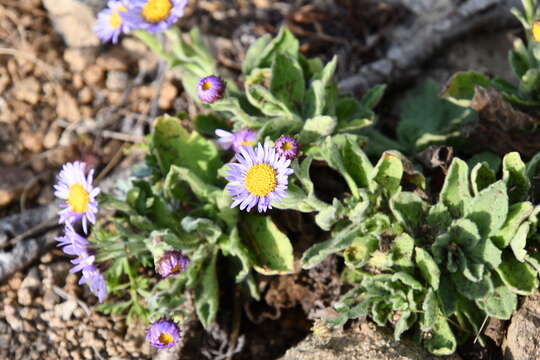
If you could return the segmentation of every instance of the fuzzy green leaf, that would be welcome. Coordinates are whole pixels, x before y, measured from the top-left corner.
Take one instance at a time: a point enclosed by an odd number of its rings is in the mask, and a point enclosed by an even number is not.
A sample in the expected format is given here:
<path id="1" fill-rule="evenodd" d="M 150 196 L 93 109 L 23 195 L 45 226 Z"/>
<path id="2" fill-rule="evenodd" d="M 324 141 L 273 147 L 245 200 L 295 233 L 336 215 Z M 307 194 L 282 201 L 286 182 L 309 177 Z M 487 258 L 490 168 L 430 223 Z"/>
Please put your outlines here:
<path id="1" fill-rule="evenodd" d="M 243 223 L 246 229 L 242 233 L 247 240 L 246 245 L 250 248 L 250 252 L 253 256 L 254 268 L 259 272 L 266 275 L 283 274 L 292 273 L 294 264 L 293 247 L 288 237 L 283 232 L 282 233 L 272 221 L 270 217 L 266 217 L 253 215 L 247 215 L 244 219 Z"/>
<path id="2" fill-rule="evenodd" d="M 206 240 L 211 244 L 215 244 L 222 233 L 222 231 L 212 220 L 203 218 L 196 218 L 187 216 L 182 219 L 181 224 L 182 227 L 186 232 L 191 233 L 196 232 L 201 238 Z"/>
<path id="3" fill-rule="evenodd" d="M 194 293 L 196 311 L 199 319 L 204 327 L 207 329 L 214 320 L 216 316 L 219 305 L 219 287 L 217 278 L 216 267 L 217 256 L 215 253 L 210 263 L 202 269 Z"/>
<path id="4" fill-rule="evenodd" d="M 386 85 L 384 84 L 379 84 L 367 90 L 367 91 L 363 96 L 360 102 L 361 104 L 370 109 L 374 109 L 380 101 L 382 98 L 384 94 L 386 89 Z"/>
<path id="5" fill-rule="evenodd" d="M 418 247 L 415 248 L 416 255 L 415 260 L 421 273 L 424 278 L 430 285 L 433 289 L 437 290 L 439 286 L 440 275 L 440 271 L 438 266 L 428 251 Z"/>
<path id="6" fill-rule="evenodd" d="M 511 248 L 517 260 L 521 262 L 525 261 L 526 255 L 527 257 L 527 252 L 525 248 L 530 227 L 530 223 L 526 222 L 520 225 L 518 230 L 515 234 L 510 243 Z"/>
<path id="7" fill-rule="evenodd" d="M 292 111 L 298 113 L 301 109 L 305 88 L 303 72 L 297 60 L 288 55 L 279 53 L 275 57 L 272 66 L 272 70 L 270 90 L 275 97 L 282 102 Z"/>
<path id="8" fill-rule="evenodd" d="M 482 162 L 475 165 L 471 172 L 471 182 L 474 196 L 476 195 L 481 191 L 496 181 L 496 175 L 487 162 Z"/>
<path id="9" fill-rule="evenodd" d="M 447 273 L 441 275 L 439 286 L 437 290 L 437 295 L 441 305 L 441 309 L 445 316 L 449 316 L 455 313 L 457 309 L 458 304 L 459 296 L 451 279 L 449 274 Z"/>
<path id="10" fill-rule="evenodd" d="M 210 203 L 216 203 L 221 195 L 222 194 L 222 190 L 216 186 L 210 185 L 202 180 L 196 173 L 187 168 L 174 165 L 172 165 L 165 179 L 164 186 L 165 193 L 172 198 L 174 197 L 175 190 L 179 185 L 186 186 L 181 183 L 185 182 L 200 201 L 204 201 Z"/>
<path id="11" fill-rule="evenodd" d="M 257 84 L 248 84 L 246 81 L 246 94 L 248 99 L 251 104 L 257 108 L 264 114 L 273 117 L 281 116 L 290 117 L 291 113 L 285 104 L 274 96 L 269 90 L 261 85 Z"/>
<path id="12" fill-rule="evenodd" d="M 488 295 L 475 301 L 479 308 L 486 312 L 487 315 L 500 319 L 509 320 L 517 306 L 517 295 L 509 290 L 510 289 L 498 279 L 494 279 L 495 288 Z"/>
<path id="13" fill-rule="evenodd" d="M 344 249 L 351 245 L 360 235 L 359 229 L 355 226 L 349 226 L 333 236 L 329 240 L 313 245 L 305 251 L 301 259 L 302 267 L 305 269 L 309 269 L 315 266 L 325 259 L 328 256 Z"/>
<path id="14" fill-rule="evenodd" d="M 465 297 L 469 299 L 474 300 L 485 296 L 492 291 L 493 287 L 492 281 L 487 273 L 484 274 L 484 278 L 480 281 L 476 282 L 471 281 L 462 274 L 458 272 L 451 274 L 452 279 L 454 284 L 459 292 Z"/>
<path id="15" fill-rule="evenodd" d="M 431 338 L 424 340 L 424 345 L 429 352 L 435 355 L 440 356 L 449 355 L 454 353 L 457 346 L 457 342 L 453 333 L 447 321 L 443 315 L 439 313 L 436 318 L 434 325 L 431 332 Z"/>
<path id="16" fill-rule="evenodd" d="M 215 136 L 215 129 L 226 129 L 227 127 L 226 121 L 222 118 L 210 113 L 211 114 L 199 114 L 194 118 L 192 123 L 195 130 L 201 134 L 209 136 Z"/>
<path id="17" fill-rule="evenodd" d="M 440 202 L 430 207 L 428 215 L 426 220 L 428 225 L 435 230 L 432 235 L 436 237 L 437 236 L 444 231 L 446 231 L 450 225 L 452 221 L 452 217 L 447 207 L 441 202 Z"/>
<path id="18" fill-rule="evenodd" d="M 526 174 L 526 167 L 518 152 L 511 152 L 513 153 L 506 154 L 503 159 L 503 180 L 506 184 L 508 188 L 509 197 L 512 204 L 517 202 L 526 200 L 527 199 L 530 186 L 530 182 Z"/>
<path id="19" fill-rule="evenodd" d="M 440 201 L 446 205 L 454 217 L 458 217 L 463 216 L 466 206 L 470 202 L 471 196 L 469 186 L 468 168 L 467 164 L 458 158 L 454 158 L 446 176 L 445 181 L 440 194 Z"/>
<path id="20" fill-rule="evenodd" d="M 410 232 L 415 233 L 420 224 L 425 223 L 425 218 L 427 206 L 425 202 L 415 193 L 411 192 L 399 192 L 390 199 L 390 207 L 394 215 L 401 223 L 405 225 Z"/>
<path id="21" fill-rule="evenodd" d="M 155 119 L 151 140 L 150 148 L 152 153 L 156 158 L 163 174 L 167 174 L 172 165 L 183 167 L 188 169 L 208 184 L 215 184 L 217 179 L 217 171 L 221 164 L 217 148 L 213 142 L 204 138 L 195 132 L 189 133 L 185 130 L 178 119 L 168 116 L 163 116 Z"/>
<path id="22" fill-rule="evenodd" d="M 303 128 L 300 134 L 298 139 L 300 144 L 308 144 L 317 141 L 323 137 L 327 136 L 332 134 L 337 124 L 336 118 L 331 116 L 316 116 L 316 117 L 308 119 L 304 124 Z"/>
<path id="23" fill-rule="evenodd" d="M 393 263 L 398 266 L 409 267 L 413 267 L 412 258 L 414 247 L 414 240 L 411 236 L 406 233 L 402 233 L 395 238 L 392 244 L 391 250 Z"/>
<path id="24" fill-rule="evenodd" d="M 388 151 L 383 153 L 375 168 L 373 169 L 372 178 L 376 183 L 390 195 L 394 194 L 399 191 L 404 169 L 403 164 L 399 157 L 394 152 Z"/>
<path id="25" fill-rule="evenodd" d="M 530 295 L 538 286 L 537 273 L 529 264 L 520 262 L 515 258 L 511 252 L 505 251 L 503 254 L 503 260 L 501 264 L 497 269 L 497 272 L 504 283 L 515 293 L 521 295 Z"/>
<path id="26" fill-rule="evenodd" d="M 532 204 L 529 202 L 520 202 L 515 204 L 510 207 L 507 218 L 503 226 L 497 231 L 492 238 L 493 242 L 500 248 L 504 248 L 510 244 L 510 242 L 515 235 L 520 225 L 532 214 L 534 209 Z"/>
<path id="27" fill-rule="evenodd" d="M 238 283 L 244 280 L 248 275 L 251 268 L 252 263 L 249 254 L 248 250 L 242 242 L 239 235 L 237 228 L 236 227 L 231 231 L 230 236 L 224 237 L 224 241 L 221 241 L 219 245 L 225 255 L 235 256 L 239 261 L 241 265 L 241 268 L 236 277 L 236 282 Z"/>
<path id="28" fill-rule="evenodd" d="M 436 294 L 433 289 L 429 289 L 423 301 L 422 306 L 423 313 L 421 314 L 420 327 L 423 332 L 430 331 L 434 327 L 437 317 L 439 313 L 439 308 Z"/>
<path id="29" fill-rule="evenodd" d="M 298 56 L 299 42 L 289 30 L 283 27 L 274 39 L 269 36 L 264 36 L 260 38 L 251 46 L 246 55 L 242 68 L 244 74 L 247 75 L 256 68 L 270 67 L 276 54 L 284 53 L 295 58 Z"/>
<path id="30" fill-rule="evenodd" d="M 467 205 L 465 211 L 465 216 L 476 224 L 482 237 L 487 237 L 497 232 L 505 222 L 508 212 L 508 197 L 506 187 L 502 181 L 498 181 L 478 193 Z"/>
<path id="31" fill-rule="evenodd" d="M 466 72 L 459 72 L 453 75 L 447 83 L 442 93 L 443 96 L 454 103 L 463 107 L 469 107 L 472 99 L 474 95 L 476 86 L 487 87 L 491 86 L 491 82 L 488 77 L 480 73 L 473 71 Z"/>

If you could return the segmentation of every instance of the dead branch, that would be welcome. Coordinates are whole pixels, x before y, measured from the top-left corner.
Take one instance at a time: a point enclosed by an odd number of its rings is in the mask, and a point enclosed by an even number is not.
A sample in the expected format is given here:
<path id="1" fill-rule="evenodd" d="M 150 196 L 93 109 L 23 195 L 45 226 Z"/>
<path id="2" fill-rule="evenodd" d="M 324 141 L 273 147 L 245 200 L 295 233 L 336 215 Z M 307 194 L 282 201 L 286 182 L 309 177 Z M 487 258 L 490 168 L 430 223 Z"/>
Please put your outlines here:
<path id="1" fill-rule="evenodd" d="M 446 16 L 429 17 L 417 16 L 412 25 L 399 27 L 390 36 L 390 45 L 385 57 L 362 67 L 358 74 L 342 80 L 339 85 L 340 90 L 347 92 L 362 92 L 377 84 L 386 83 L 395 83 L 412 77 L 420 65 L 430 58 L 434 53 L 462 36 L 479 29 L 484 29 L 490 32 L 497 28 L 507 27 L 518 22 L 510 12 L 511 7 L 521 8 L 519 0 L 468 0 L 461 5 L 448 11 Z"/>

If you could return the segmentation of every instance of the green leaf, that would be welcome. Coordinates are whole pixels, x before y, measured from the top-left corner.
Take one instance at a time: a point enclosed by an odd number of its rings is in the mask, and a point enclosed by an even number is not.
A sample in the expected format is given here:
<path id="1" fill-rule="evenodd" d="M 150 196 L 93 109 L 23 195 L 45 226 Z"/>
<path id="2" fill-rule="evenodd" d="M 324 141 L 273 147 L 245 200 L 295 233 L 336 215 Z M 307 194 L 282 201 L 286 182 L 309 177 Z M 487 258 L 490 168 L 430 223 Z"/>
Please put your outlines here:
<path id="1" fill-rule="evenodd" d="M 409 329 L 413 325 L 416 320 L 416 315 L 409 311 L 402 311 L 404 312 L 400 312 L 400 316 L 398 321 L 397 322 L 394 326 L 394 338 L 397 342 L 398 341 L 403 333 Z"/>
<path id="2" fill-rule="evenodd" d="M 222 233 L 222 231 L 212 220 L 203 218 L 196 218 L 187 216 L 182 219 L 181 224 L 182 227 L 186 232 L 191 233 L 196 232 L 200 237 L 206 241 L 211 244 L 215 244 Z"/>
<path id="3" fill-rule="evenodd" d="M 476 86 L 487 87 L 491 86 L 491 82 L 488 77 L 480 73 L 473 71 L 469 71 L 467 72 L 459 72 L 453 75 L 447 83 L 442 93 L 445 98 L 462 107 L 469 107 L 472 99 L 474 96 Z"/>
<path id="4" fill-rule="evenodd" d="M 392 256 L 392 262 L 398 266 L 409 267 L 413 266 L 412 260 L 412 256 L 414 251 L 414 240 L 411 236 L 406 233 L 402 233 L 395 238 L 392 244 L 391 252 Z"/>
<path id="5" fill-rule="evenodd" d="M 323 115 L 323 110 L 325 109 L 327 96 L 327 89 L 329 86 L 337 65 L 337 57 L 334 57 L 331 62 L 325 65 L 321 73 L 317 74 L 305 94 L 304 103 L 304 109 L 303 113 L 305 118 L 312 118 L 316 116 Z"/>
<path id="6" fill-rule="evenodd" d="M 400 190 L 401 179 L 403 175 L 404 168 L 399 156 L 395 153 L 391 151 L 388 151 L 383 153 L 379 161 L 373 170 L 372 179 L 383 189 L 389 194 L 392 195 Z"/>
<path id="7" fill-rule="evenodd" d="M 346 210 L 343 206 L 340 201 L 335 198 L 334 197 L 332 206 L 327 206 L 323 208 L 319 208 L 319 213 L 315 217 L 315 222 L 320 228 L 324 230 L 329 231 L 334 224 L 342 217 Z"/>
<path id="8" fill-rule="evenodd" d="M 458 217 L 463 216 L 466 206 L 470 202 L 471 196 L 469 186 L 468 168 L 467 164 L 458 158 L 454 158 L 451 164 L 445 179 L 445 181 L 440 194 L 440 201 L 446 205 L 450 211 L 453 217 Z"/>
<path id="9" fill-rule="evenodd" d="M 349 226 L 338 233 L 332 236 L 332 238 L 326 241 L 313 245 L 305 251 L 301 259 L 301 264 L 304 269 L 309 269 L 315 266 L 325 259 L 328 256 L 344 249 L 351 245 L 360 235 L 359 229 L 355 226 Z"/>
<path id="10" fill-rule="evenodd" d="M 333 133 L 335 128 L 337 124 L 335 117 L 329 116 L 318 116 L 313 118 L 307 119 L 299 136 L 298 140 L 300 144 L 309 144 L 318 140 Z"/>
<path id="11" fill-rule="evenodd" d="M 380 84 L 371 88 L 365 93 L 360 102 L 362 105 L 370 109 L 374 109 L 380 101 L 382 98 L 384 94 L 386 89 L 386 85 L 384 84 Z"/>
<path id="12" fill-rule="evenodd" d="M 532 203 L 528 202 L 520 202 L 512 205 L 509 209 L 508 215 L 506 220 L 503 226 L 493 235 L 492 239 L 495 244 L 500 248 L 504 248 L 509 245 L 512 239 L 515 235 L 520 225 L 524 221 L 533 214 L 534 209 Z"/>
<path id="13" fill-rule="evenodd" d="M 475 196 L 481 191 L 496 181 L 496 175 L 487 162 L 482 162 L 475 165 L 471 172 L 471 181 L 473 192 Z"/>
<path id="14" fill-rule="evenodd" d="M 394 215 L 411 233 L 415 233 L 420 225 L 425 223 L 425 220 L 427 205 L 416 193 L 410 192 L 399 192 L 390 199 L 390 207 Z"/>
<path id="15" fill-rule="evenodd" d="M 305 88 L 303 72 L 297 60 L 285 54 L 276 54 L 272 66 L 272 70 L 270 90 L 275 97 L 286 105 L 292 112 L 300 112 Z"/>
<path id="16" fill-rule="evenodd" d="M 251 104 L 257 108 L 264 114 L 272 117 L 275 116 L 291 116 L 289 110 L 286 105 L 275 97 L 269 90 L 262 86 L 257 84 L 248 84 L 246 81 L 246 94 L 248 99 Z"/>
<path id="17" fill-rule="evenodd" d="M 493 284 L 490 278 L 489 274 L 485 273 L 484 277 L 481 281 L 475 282 L 471 281 L 463 276 L 465 275 L 457 272 L 451 274 L 451 277 L 455 286 L 459 293 L 465 297 L 469 299 L 473 300 L 484 297 L 493 290 Z"/>
<path id="18" fill-rule="evenodd" d="M 527 199 L 530 186 L 530 182 L 526 174 L 526 167 L 518 152 L 511 152 L 513 153 L 506 154 L 503 159 L 503 180 L 506 184 L 509 190 L 509 194 L 510 202 L 513 203 L 526 200 Z"/>
<path id="19" fill-rule="evenodd" d="M 217 203 L 219 196 L 221 198 L 222 190 L 216 186 L 210 185 L 202 180 L 196 173 L 187 168 L 174 165 L 172 165 L 165 179 L 164 186 L 165 193 L 170 197 L 174 197 L 174 192 L 175 188 L 183 183 L 187 183 L 197 198 L 202 201 L 208 202 L 213 204 Z"/>
<path id="20" fill-rule="evenodd" d="M 422 304 L 422 308 L 423 312 L 421 315 L 420 326 L 421 330 L 424 332 L 430 331 L 434 326 L 438 315 L 440 311 L 438 304 L 437 297 L 433 289 L 429 289 L 426 295 Z"/>
<path id="21" fill-rule="evenodd" d="M 219 287 L 217 277 L 216 268 L 217 254 L 214 254 L 210 263 L 201 270 L 200 276 L 196 284 L 194 295 L 195 301 L 195 306 L 198 317 L 205 329 L 207 329 L 214 320 L 216 316 L 219 305 Z"/>
<path id="22" fill-rule="evenodd" d="M 204 181 L 209 184 L 215 184 L 217 180 L 217 171 L 221 164 L 217 148 L 213 142 L 204 138 L 194 131 L 190 135 L 182 126 L 179 120 L 173 117 L 167 116 L 163 116 L 155 119 L 150 146 L 151 152 L 156 158 L 163 174 L 167 174 L 171 166 L 174 165 L 187 168 Z"/>
<path id="23" fill-rule="evenodd" d="M 294 264 L 293 247 L 288 237 L 282 232 L 277 227 L 272 221 L 270 217 L 266 217 L 253 215 L 247 215 L 242 223 L 246 228 L 242 233 L 252 256 L 255 270 L 266 275 L 284 274 L 291 273 L 294 269 Z"/>
<path id="24" fill-rule="evenodd" d="M 445 316 L 449 316 L 453 314 L 457 311 L 459 296 L 451 279 L 449 273 L 443 273 L 440 278 L 439 287 L 437 290 L 437 295 L 440 302 L 442 311 Z"/>
<path id="25" fill-rule="evenodd" d="M 430 79 L 409 93 L 401 105 L 401 118 L 397 130 L 398 140 L 407 147 L 409 151 L 416 151 L 424 148 L 431 144 L 444 143 L 450 139 L 455 137 L 459 137 L 464 124 L 472 120 L 476 115 L 472 109 L 464 108 L 456 105 L 438 96 L 440 86 Z"/>
<path id="26" fill-rule="evenodd" d="M 346 265 L 353 267 L 358 268 L 366 264 L 369 260 L 373 252 L 378 249 L 379 242 L 377 238 L 373 236 L 369 235 L 364 237 L 359 237 L 354 240 L 351 245 L 344 250 L 343 255 Z"/>
<path id="27" fill-rule="evenodd" d="M 504 283 L 515 293 L 521 295 L 530 295 L 538 287 L 537 274 L 536 272 L 529 264 L 520 262 L 513 256 L 511 252 L 505 251 L 503 254 L 503 260 L 501 264 L 497 269 L 497 272 Z"/>
<path id="28" fill-rule="evenodd" d="M 518 38 L 513 41 L 513 48 L 515 49 L 509 51 L 508 55 L 511 68 L 517 78 L 520 79 L 526 72 L 530 67 L 528 56 L 528 51 L 525 45 L 521 39 Z"/>
<path id="29" fill-rule="evenodd" d="M 225 120 L 213 114 L 209 113 L 210 114 L 200 114 L 196 116 L 193 120 L 193 127 L 198 133 L 203 134 L 209 136 L 215 136 L 215 129 L 227 129 L 227 125 Z"/>
<path id="30" fill-rule="evenodd" d="M 293 58 L 297 58 L 299 51 L 299 42 L 289 30 L 283 27 L 282 27 L 277 35 L 274 39 L 270 40 L 270 37 L 265 35 L 253 44 L 248 51 L 242 67 L 243 73 L 246 75 L 250 74 L 255 68 L 259 68 L 270 67 L 274 59 L 277 54 L 287 54 Z"/>
<path id="31" fill-rule="evenodd" d="M 525 261 L 526 255 L 527 257 L 527 252 L 525 248 L 527 241 L 528 233 L 529 235 L 530 224 L 529 222 L 525 222 L 521 224 L 510 243 L 511 248 L 517 260 L 521 262 Z"/>
<path id="32" fill-rule="evenodd" d="M 424 345 L 427 350 L 434 355 L 441 356 L 453 354 L 456 350 L 457 342 L 453 333 L 447 321 L 443 315 L 439 313 L 436 318 L 434 325 L 431 332 L 431 337 L 425 340 L 424 341 Z"/>
<path id="33" fill-rule="evenodd" d="M 488 295 L 475 301 L 479 308 L 486 312 L 487 315 L 500 319 L 509 320 L 517 306 L 517 295 L 509 290 L 510 289 L 497 278 L 494 281 L 495 288 Z"/>
<path id="34" fill-rule="evenodd" d="M 416 254 L 415 260 L 421 273 L 424 278 L 430 285 L 433 289 L 437 290 L 439 286 L 440 271 L 438 266 L 430 254 L 425 250 L 416 246 L 415 250 Z"/>
<path id="35" fill-rule="evenodd" d="M 452 221 L 452 217 L 446 206 L 442 202 L 438 202 L 438 203 L 430 207 L 428 215 L 426 221 L 429 226 L 433 228 L 432 236 L 436 237 L 441 233 L 446 231 L 450 225 Z"/>
<path id="36" fill-rule="evenodd" d="M 468 204 L 465 209 L 465 216 L 476 224 L 482 237 L 487 237 L 492 235 L 498 231 L 505 222 L 508 212 L 508 198 L 506 186 L 502 181 L 498 181 L 478 193 Z"/>

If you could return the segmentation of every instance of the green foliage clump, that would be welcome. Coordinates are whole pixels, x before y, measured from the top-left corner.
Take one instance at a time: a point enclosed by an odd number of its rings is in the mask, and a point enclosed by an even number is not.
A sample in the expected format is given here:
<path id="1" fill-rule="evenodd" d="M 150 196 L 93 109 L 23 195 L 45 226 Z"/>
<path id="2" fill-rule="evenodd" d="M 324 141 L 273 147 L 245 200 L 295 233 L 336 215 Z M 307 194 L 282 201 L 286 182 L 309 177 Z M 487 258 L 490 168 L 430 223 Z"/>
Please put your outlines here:
<path id="1" fill-rule="evenodd" d="M 496 175 L 487 162 L 479 162 L 471 171 L 464 161 L 454 158 L 437 201 L 432 205 L 425 196 L 423 176 L 411 170 L 407 160 L 397 152 L 385 152 L 376 165 L 372 165 L 350 136 L 335 136 L 313 150 L 313 156 L 325 161 L 343 176 L 352 196 L 333 200 L 333 204 L 324 203 L 315 197 L 312 183 L 307 175 L 311 157 L 305 159 L 296 175 L 301 186 L 292 185 L 295 206 L 290 206 L 300 211 L 318 211 L 317 222 L 321 228 L 332 231 L 332 238 L 307 249 L 302 258 L 303 268 L 312 268 L 330 254 L 343 255 L 346 267 L 344 277 L 354 288 L 335 305 L 339 315 L 329 322 L 337 326 L 342 325 L 349 319 L 367 315 L 380 325 L 393 324 L 396 339 L 406 330 L 414 329 L 428 350 L 436 354 L 449 354 L 455 351 L 457 343 L 455 333 L 469 332 L 478 333 L 486 317 L 509 319 L 517 304 L 517 295 L 527 295 L 537 288 L 538 254 L 527 249 L 537 242 L 536 228 L 538 208 L 528 201 L 530 183 L 524 164 L 517 153 L 508 154 L 503 160 L 502 179 L 496 181 Z M 414 190 L 404 192 L 403 185 Z"/>

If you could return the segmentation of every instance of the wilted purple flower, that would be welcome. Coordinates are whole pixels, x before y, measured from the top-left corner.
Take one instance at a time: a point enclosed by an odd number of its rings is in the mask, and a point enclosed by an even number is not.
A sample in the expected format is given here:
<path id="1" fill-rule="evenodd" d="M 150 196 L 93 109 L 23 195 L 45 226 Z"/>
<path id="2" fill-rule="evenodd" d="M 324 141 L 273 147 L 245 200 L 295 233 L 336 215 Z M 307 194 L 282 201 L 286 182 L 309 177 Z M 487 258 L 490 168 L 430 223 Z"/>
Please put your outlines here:
<path id="1" fill-rule="evenodd" d="M 106 283 L 104 278 L 95 265 L 95 257 L 89 249 L 89 243 L 87 239 L 79 235 L 75 231 L 70 225 L 66 225 L 64 236 L 56 238 L 59 244 L 58 245 L 68 255 L 76 256 L 77 257 L 70 262 L 75 265 L 70 271 L 71 273 L 82 272 L 82 276 L 78 284 L 87 284 L 92 292 L 97 296 L 99 301 L 102 303 L 107 295 L 107 290 Z"/>
<path id="2" fill-rule="evenodd" d="M 131 0 L 131 3 L 125 18 L 128 23 L 128 26 L 132 29 L 142 29 L 152 33 L 157 33 L 167 29 L 180 18 L 184 15 L 184 9 L 189 1 L 186 0 Z"/>
<path id="3" fill-rule="evenodd" d="M 177 325 L 173 321 L 169 320 L 162 319 L 153 323 L 147 333 L 146 337 L 147 341 L 149 341 L 151 345 L 159 350 L 170 348 L 176 345 L 180 338 L 180 332 Z"/>
<path id="4" fill-rule="evenodd" d="M 235 152 L 240 152 L 241 147 L 252 147 L 255 143 L 257 136 L 257 132 L 253 130 L 249 129 L 242 129 L 238 131 L 233 133 L 220 129 L 216 129 L 215 133 L 219 138 L 217 141 L 220 146 L 225 150 L 227 150 L 232 147 Z"/>
<path id="5" fill-rule="evenodd" d="M 275 143 L 275 147 L 277 154 L 291 160 L 295 158 L 298 154 L 298 144 L 296 140 L 290 136 L 286 135 L 282 135 Z"/>
<path id="6" fill-rule="evenodd" d="M 172 277 L 184 271 L 189 263 L 189 259 L 182 255 L 181 251 L 167 251 L 158 261 L 156 268 L 157 272 L 164 278 Z"/>
<path id="7" fill-rule="evenodd" d="M 198 95 L 201 101 L 205 103 L 211 104 L 216 101 L 222 99 L 224 95 L 226 86 L 223 80 L 219 77 L 212 75 L 200 79 L 198 83 L 197 88 Z"/>
<path id="8" fill-rule="evenodd" d="M 101 41 L 105 43 L 111 41 L 116 44 L 121 33 L 126 33 L 130 30 L 126 22 L 123 18 L 123 16 L 128 10 L 129 3 L 125 0 L 120 1 L 114 0 L 109 0 L 107 4 L 107 8 L 101 11 L 98 15 L 97 22 L 93 29 Z"/>
<path id="9" fill-rule="evenodd" d="M 258 212 L 264 212 L 271 207 L 271 201 L 280 202 L 286 195 L 286 191 L 288 183 L 288 176 L 293 173 L 292 169 L 288 167 L 292 161 L 278 155 L 275 149 L 265 144 L 264 147 L 259 143 L 256 149 L 249 147 L 243 147 L 240 152 L 236 154 L 237 163 L 230 163 L 229 166 L 227 180 L 231 181 L 225 186 L 229 194 L 233 195 L 233 202 L 230 207 L 239 206 L 241 210 L 247 209 L 247 212 L 256 205 L 258 205 Z"/>
<path id="10" fill-rule="evenodd" d="M 92 186 L 93 176 L 93 169 L 89 171 L 87 178 L 84 171 L 86 164 L 82 162 L 76 161 L 76 162 L 64 164 L 62 169 L 57 178 L 59 182 L 54 186 L 55 192 L 55 196 L 67 202 L 60 205 L 64 209 L 59 212 L 60 219 L 59 223 L 73 224 L 77 220 L 82 219 L 83 232 L 87 233 L 87 222 L 95 224 L 98 203 L 95 199 L 101 189 Z"/>

